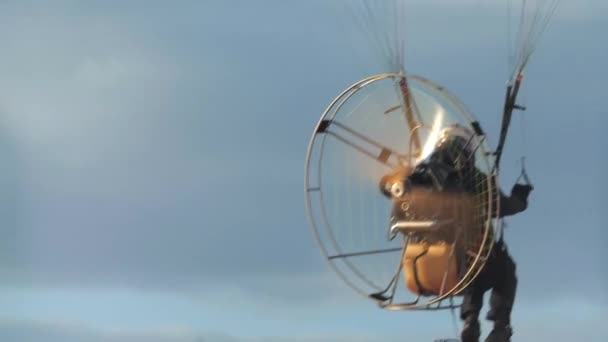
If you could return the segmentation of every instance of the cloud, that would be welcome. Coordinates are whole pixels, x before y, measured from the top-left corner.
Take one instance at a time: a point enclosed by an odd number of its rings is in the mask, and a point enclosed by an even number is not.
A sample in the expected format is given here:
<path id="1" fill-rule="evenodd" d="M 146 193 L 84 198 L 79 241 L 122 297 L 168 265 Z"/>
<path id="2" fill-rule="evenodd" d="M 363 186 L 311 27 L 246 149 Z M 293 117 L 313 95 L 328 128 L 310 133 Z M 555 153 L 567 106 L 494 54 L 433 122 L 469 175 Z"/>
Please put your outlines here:
<path id="1" fill-rule="evenodd" d="M 400 319 L 389 319 L 394 325 L 401 321 L 399 329 L 379 330 L 374 333 L 355 333 L 356 328 L 351 321 L 347 329 L 330 329 L 323 333 L 301 333 L 297 330 L 305 331 L 308 320 L 300 321 L 302 328 L 289 333 L 265 334 L 261 336 L 227 331 L 201 330 L 191 326 L 165 326 L 143 329 L 102 329 L 74 321 L 56 321 L 18 320 L 6 318 L 0 320 L 0 340 L 34 342 L 42 341 L 49 342 L 117 342 L 130 341 L 163 342 L 167 341 L 178 342 L 260 342 L 264 341 L 275 342 L 340 342 L 344 341 L 367 342 L 385 342 L 431 340 L 442 337 L 450 337 L 454 335 L 454 330 L 444 328 L 449 325 L 445 315 L 434 313 L 426 318 L 425 323 L 412 324 L 413 316 L 424 315 L 419 312 L 406 316 L 397 314 Z M 608 337 L 608 330 L 601 322 L 606 313 L 604 307 L 582 302 L 561 300 L 546 302 L 539 306 L 525 304 L 516 307 L 514 326 L 515 336 L 520 339 L 539 341 L 571 340 L 602 341 Z M 586 307 L 586 311 L 573 316 L 569 309 L 573 305 Z M 482 326 L 484 337 L 491 329 L 491 323 L 482 320 Z M 362 318 L 360 325 L 371 324 Z"/>
<path id="2" fill-rule="evenodd" d="M 269 342 L 289 341 L 294 342 L 341 342 L 351 341 L 356 342 L 397 341 L 397 339 L 384 339 L 356 336 L 301 337 L 293 336 L 270 336 L 258 338 L 252 337 L 236 337 L 226 333 L 211 332 L 207 333 L 199 333 L 190 329 L 178 328 L 171 330 L 147 331 L 141 332 L 100 330 L 87 327 L 80 324 L 70 323 L 26 321 L 2 320 L 0 324 L 0 339 L 8 341 L 39 342 L 127 342 L 169 342 L 260 342 L 264 341 Z"/>
<path id="3" fill-rule="evenodd" d="M 65 13 L 55 7 L 48 12 L 5 4 L 6 13 L 15 14 L 2 23 L 17 33 L 5 37 L 10 53 L 0 68 L 5 76 L 1 82 L 4 130 L 6 156 L 11 172 L 3 174 L 3 183 L 13 184 L 5 200 L 18 208 L 3 224 L 2 259 L 12 282 L 28 279 L 41 283 L 69 283 L 87 279 L 98 284 L 111 284 L 125 280 L 137 284 L 156 284 L 171 276 L 189 283 L 206 281 L 218 274 L 235 273 L 229 268 L 235 265 L 245 273 L 285 271 L 307 263 L 298 255 L 317 253 L 314 245 L 300 242 L 312 240 L 303 215 L 301 194 L 288 190 L 300 184 L 301 158 L 271 150 L 280 145 L 266 134 L 250 134 L 246 122 L 262 126 L 261 118 L 226 115 L 232 110 L 245 112 L 253 107 L 252 115 L 264 111 L 249 93 L 240 97 L 247 103 L 235 106 L 221 93 L 229 88 L 238 89 L 231 71 L 236 62 L 227 61 L 222 50 L 205 48 L 214 45 L 214 35 L 199 33 L 208 23 L 198 18 L 208 13 L 188 14 L 189 6 L 172 10 L 202 24 L 191 28 L 180 26 L 181 30 L 158 29 L 158 22 L 124 9 L 87 9 L 73 7 Z M 294 205 L 278 209 L 276 199 L 281 197 Z M 147 13 L 158 15 L 163 9 L 152 6 Z M 293 253 L 290 262 L 279 262 L 289 251 Z M 269 243 L 280 235 L 283 243 Z M 28 25 L 32 19 L 39 25 Z"/>
<path id="4" fill-rule="evenodd" d="M 303 2 L 287 5 L 278 2 L 256 15 L 257 4 L 242 4 L 236 8 L 193 2 L 180 7 L 151 4 L 144 13 L 136 6 L 63 7 L 56 5 L 36 8 L 3 4 L 0 37 L 7 52 L 0 67 L 2 118 L 0 145 L 7 166 L 0 177 L 3 187 L 0 249 L 3 283 L 43 286 L 118 286 L 175 291 L 206 289 L 230 283 L 252 296 L 271 292 L 286 301 L 299 297 L 313 302 L 315 292 L 329 292 L 338 281 L 323 274 L 325 267 L 305 218 L 301 188 L 305 147 L 318 116 L 334 94 L 365 73 L 357 67 L 349 45 L 339 40 L 332 14 L 318 9 L 325 4 Z M 494 22 L 494 17 L 479 17 L 473 24 L 460 18 L 429 22 L 437 8 L 419 17 L 411 16 L 412 69 L 453 86 L 481 112 L 494 110 L 495 103 L 484 96 L 496 89 L 496 101 L 502 101 L 502 73 L 498 73 L 497 53 L 486 47 L 499 46 L 497 30 L 478 30 Z M 577 286 L 562 282 L 563 266 L 557 263 L 549 269 L 558 291 L 579 291 Z M 555 59 L 576 53 L 555 54 L 562 41 L 554 38 L 552 52 Z M 551 77 L 574 77 L 555 72 L 551 65 L 542 71 Z M 525 278 L 532 282 L 536 267 L 528 266 Z M 551 128 L 568 121 L 557 114 Z M 495 78 L 497 87 L 479 94 Z M 469 9 L 461 9 L 466 18 L 477 15 Z M 524 251 L 531 256 L 536 250 L 537 242 Z M 581 34 L 583 27 L 560 29 Z M 298 296 L 281 289 L 298 287 Z M 498 121 L 488 113 L 484 118 Z"/>
<path id="5" fill-rule="evenodd" d="M 106 331 L 90 328 L 79 324 L 71 323 L 23 321 L 4 320 L 0 322 L 0 339 L 8 341 L 39 342 L 37 341 L 60 342 L 99 342 L 103 341 L 112 342 L 140 341 L 153 342 L 200 342 L 204 341 L 215 342 L 237 342 L 238 340 L 227 335 L 219 334 L 211 334 L 203 336 L 197 335 L 186 329 L 176 329 L 172 331 L 133 332 L 125 331 Z"/>

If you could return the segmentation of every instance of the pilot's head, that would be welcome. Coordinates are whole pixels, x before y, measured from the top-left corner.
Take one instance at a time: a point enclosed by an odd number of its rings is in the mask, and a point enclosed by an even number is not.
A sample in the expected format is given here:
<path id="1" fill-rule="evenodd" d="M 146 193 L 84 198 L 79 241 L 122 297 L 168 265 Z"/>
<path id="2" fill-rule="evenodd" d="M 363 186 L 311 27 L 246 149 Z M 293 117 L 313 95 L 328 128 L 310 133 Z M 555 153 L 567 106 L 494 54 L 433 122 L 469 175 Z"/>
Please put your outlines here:
<path id="1" fill-rule="evenodd" d="M 476 144 L 474 140 L 475 136 L 471 130 L 461 125 L 456 124 L 446 127 L 441 131 L 433 152 L 430 157 L 431 162 L 436 161 L 440 162 L 453 168 L 457 171 L 466 171 L 471 169 L 475 164 L 475 152 Z"/>

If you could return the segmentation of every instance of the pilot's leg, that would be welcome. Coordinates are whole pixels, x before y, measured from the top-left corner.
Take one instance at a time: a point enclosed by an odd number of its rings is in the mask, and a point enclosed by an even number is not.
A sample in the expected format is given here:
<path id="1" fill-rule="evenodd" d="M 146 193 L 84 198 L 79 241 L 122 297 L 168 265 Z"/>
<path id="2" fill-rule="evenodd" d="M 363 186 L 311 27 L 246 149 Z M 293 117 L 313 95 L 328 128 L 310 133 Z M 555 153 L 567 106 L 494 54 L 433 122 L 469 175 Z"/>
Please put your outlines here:
<path id="1" fill-rule="evenodd" d="M 478 342 L 480 334 L 479 318 L 479 314 L 483 304 L 483 298 L 484 294 L 489 288 L 491 284 L 489 275 L 492 266 L 489 261 L 484 268 L 473 282 L 465 290 L 463 294 L 463 299 L 460 316 L 464 323 L 463 329 L 461 333 L 461 342 Z"/>
<path id="2" fill-rule="evenodd" d="M 516 269 L 516 265 L 506 249 L 501 246 L 496 246 L 496 260 L 492 283 L 493 287 L 490 299 L 490 309 L 487 316 L 488 319 L 494 321 L 494 328 L 486 340 L 488 342 L 505 342 L 509 341 L 512 334 L 510 322 L 511 314 L 516 293 L 517 284 Z"/>

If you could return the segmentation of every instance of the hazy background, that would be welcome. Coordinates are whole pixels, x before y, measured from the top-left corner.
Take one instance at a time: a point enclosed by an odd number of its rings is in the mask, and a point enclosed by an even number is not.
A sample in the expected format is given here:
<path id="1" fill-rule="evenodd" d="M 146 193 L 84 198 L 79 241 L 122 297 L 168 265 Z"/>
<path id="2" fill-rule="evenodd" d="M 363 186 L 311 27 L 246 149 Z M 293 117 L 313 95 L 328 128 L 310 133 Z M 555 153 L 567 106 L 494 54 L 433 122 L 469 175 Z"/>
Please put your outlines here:
<path id="1" fill-rule="evenodd" d="M 38 342 L 206 341 L 210 342 L 293 341 L 429 341 L 454 334 L 450 313 L 385 312 L 350 291 L 329 270 L 314 241 L 304 213 L 303 180 L 305 150 L 316 121 L 331 99 L 354 81 L 383 70 L 365 52 L 364 42 L 344 24 L 336 3 L 324 0 L 270 1 L 52 1 L 3 1 L 0 5 L 0 154 L 3 158 L 0 183 L 0 340 Z M 523 150 L 528 155 L 528 170 L 535 186 L 529 211 L 508 221 L 507 240 L 518 265 L 520 284 L 513 320 L 518 341 L 606 341 L 608 242 L 605 220 L 608 162 L 605 135 L 608 119 L 606 105 L 608 6 L 601 0 L 587 0 L 563 4 L 531 63 L 520 102 L 527 106 L 524 141 L 518 112 L 503 161 L 503 183 L 507 192 L 519 173 L 517 161 Z M 413 1 L 408 8 L 408 70 L 445 85 L 472 109 L 496 144 L 507 69 L 505 5 L 486 5 L 487 1 L 434 1 Z"/>

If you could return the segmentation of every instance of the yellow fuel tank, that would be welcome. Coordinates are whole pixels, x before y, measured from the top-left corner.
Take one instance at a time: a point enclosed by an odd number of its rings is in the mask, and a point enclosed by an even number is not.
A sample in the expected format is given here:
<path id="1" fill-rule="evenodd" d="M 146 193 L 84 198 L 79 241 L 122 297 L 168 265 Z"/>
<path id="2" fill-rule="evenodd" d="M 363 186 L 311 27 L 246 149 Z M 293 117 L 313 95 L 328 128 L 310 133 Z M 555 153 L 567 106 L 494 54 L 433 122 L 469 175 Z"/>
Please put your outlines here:
<path id="1" fill-rule="evenodd" d="M 455 287 L 459 280 L 458 276 L 459 272 L 456 254 L 450 258 L 452 247 L 450 244 L 441 243 L 437 244 L 415 243 L 411 243 L 407 245 L 403 258 L 403 263 L 404 275 L 407 288 L 413 293 L 423 295 L 439 295 L 442 291 L 444 293 Z M 447 272 L 445 283 L 442 290 L 442 283 Z"/>

